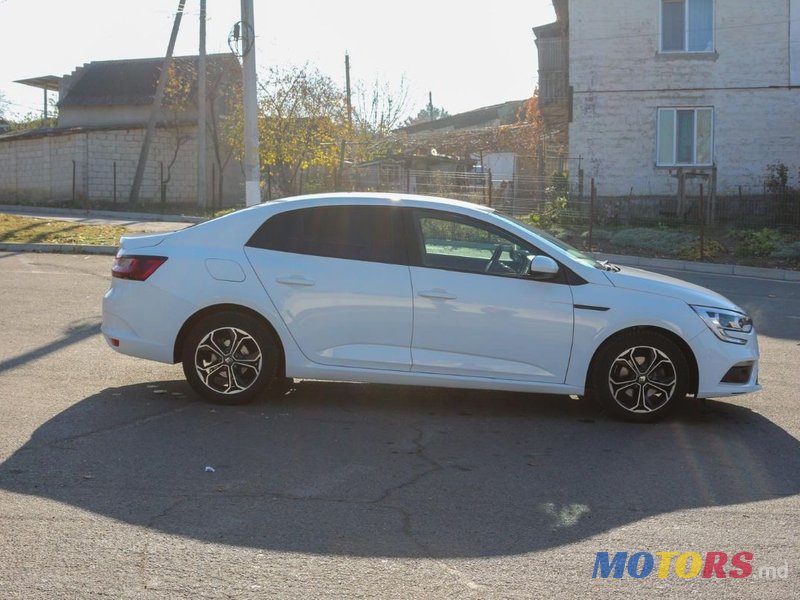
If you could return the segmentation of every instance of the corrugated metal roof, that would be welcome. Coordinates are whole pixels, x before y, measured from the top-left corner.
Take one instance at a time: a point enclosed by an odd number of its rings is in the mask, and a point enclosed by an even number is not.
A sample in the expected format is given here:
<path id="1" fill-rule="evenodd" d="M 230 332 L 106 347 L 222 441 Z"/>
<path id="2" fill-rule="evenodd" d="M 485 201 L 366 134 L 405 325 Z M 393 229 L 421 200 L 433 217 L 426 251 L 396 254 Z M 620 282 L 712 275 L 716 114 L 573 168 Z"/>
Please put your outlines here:
<path id="1" fill-rule="evenodd" d="M 91 62 L 80 69 L 76 75 L 76 81 L 70 85 L 66 94 L 57 105 L 61 108 L 72 106 L 87 106 L 148 105 L 152 103 L 164 58 L 137 59 Z M 227 54 L 212 54 L 207 57 L 209 66 L 216 62 L 223 65 L 227 69 L 240 69 L 238 61 L 234 56 Z M 172 62 L 178 68 L 196 68 L 198 56 L 175 57 Z"/>
<path id="2" fill-rule="evenodd" d="M 473 128 L 500 119 L 501 124 L 513 123 L 516 118 L 519 108 L 524 104 L 525 100 L 515 100 L 453 115 L 431 121 L 417 123 L 399 128 L 395 131 L 411 134 L 451 127 L 455 129 Z"/>
<path id="3" fill-rule="evenodd" d="M 58 91 L 61 78 L 53 75 L 46 75 L 37 77 L 19 80 L 14 82 L 50 91 Z"/>

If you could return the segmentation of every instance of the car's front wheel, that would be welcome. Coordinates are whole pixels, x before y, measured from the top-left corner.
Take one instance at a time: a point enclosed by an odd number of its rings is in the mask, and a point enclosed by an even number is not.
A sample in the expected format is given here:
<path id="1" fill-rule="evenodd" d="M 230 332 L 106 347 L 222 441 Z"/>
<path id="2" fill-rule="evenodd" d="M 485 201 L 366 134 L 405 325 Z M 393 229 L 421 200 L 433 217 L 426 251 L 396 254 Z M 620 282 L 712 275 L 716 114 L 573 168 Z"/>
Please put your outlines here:
<path id="1" fill-rule="evenodd" d="M 265 325 L 255 318 L 245 314 L 234 312 L 222 312 L 207 317 L 194 326 L 185 340 L 182 353 L 182 364 L 185 375 L 192 388 L 205 399 L 214 403 L 234 405 L 250 402 L 263 391 L 276 375 L 278 360 L 278 351 L 273 337 Z"/>
<path id="2" fill-rule="evenodd" d="M 688 393 L 690 370 L 682 350 L 669 338 L 657 332 L 629 332 L 611 340 L 600 349 L 592 372 L 592 391 L 605 407 L 623 419 L 640 422 L 649 422 L 661 419 L 672 410 Z"/>

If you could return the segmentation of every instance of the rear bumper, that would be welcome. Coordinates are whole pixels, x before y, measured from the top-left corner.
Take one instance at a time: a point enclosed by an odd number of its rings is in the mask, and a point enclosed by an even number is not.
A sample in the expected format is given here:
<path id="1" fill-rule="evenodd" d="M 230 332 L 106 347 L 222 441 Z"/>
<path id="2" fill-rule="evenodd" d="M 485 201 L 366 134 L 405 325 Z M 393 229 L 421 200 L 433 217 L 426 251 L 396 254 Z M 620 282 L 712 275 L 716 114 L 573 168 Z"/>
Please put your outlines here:
<path id="1" fill-rule="evenodd" d="M 103 309 L 103 322 L 101 330 L 106 341 L 111 348 L 123 354 L 156 361 L 168 363 L 173 363 L 173 352 L 162 344 L 154 343 L 144 340 L 136 334 L 132 327 L 121 318 Z"/>
<path id="2" fill-rule="evenodd" d="M 115 279 L 103 299 L 103 319 L 101 330 L 109 346 L 123 354 L 170 364 L 174 363 L 174 347 L 180 325 L 185 321 L 186 316 L 194 312 L 195 306 L 147 282 L 130 281 Z"/>

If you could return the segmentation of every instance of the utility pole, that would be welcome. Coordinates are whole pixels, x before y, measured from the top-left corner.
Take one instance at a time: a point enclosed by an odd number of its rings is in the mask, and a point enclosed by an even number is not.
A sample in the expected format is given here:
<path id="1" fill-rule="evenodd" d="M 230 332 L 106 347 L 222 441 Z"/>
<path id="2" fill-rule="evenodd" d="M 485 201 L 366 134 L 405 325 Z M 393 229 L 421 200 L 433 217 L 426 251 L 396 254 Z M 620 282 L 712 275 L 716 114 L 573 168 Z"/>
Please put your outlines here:
<path id="1" fill-rule="evenodd" d="M 175 17 L 166 55 L 163 61 L 153 101 L 153 105 L 145 134 L 135 175 L 129 198 L 130 203 L 134 205 L 138 200 L 142 181 L 150 147 L 159 115 L 173 53 L 186 0 L 179 0 L 178 7 Z"/>
<path id="2" fill-rule="evenodd" d="M 350 62 L 349 55 L 346 51 L 345 58 L 346 82 L 346 95 L 347 109 L 348 123 L 350 128 L 352 129 L 352 105 L 351 90 L 350 67 Z"/>
<path id="3" fill-rule="evenodd" d="M 429 100 L 428 109 L 429 113 L 430 121 L 434 121 L 434 107 L 432 99 L 432 92 L 429 91 Z"/>
<path id="4" fill-rule="evenodd" d="M 245 201 L 247 206 L 252 206 L 260 203 L 259 142 L 257 122 L 257 87 L 255 53 L 254 15 L 253 0 L 241 0 L 243 75 L 244 142 Z"/>
<path id="5" fill-rule="evenodd" d="M 200 0 L 200 18 L 198 70 L 198 153 L 197 180 L 197 199 L 199 207 L 206 208 L 207 204 L 207 172 L 206 149 L 206 119 L 207 115 L 206 104 L 206 0 Z"/>

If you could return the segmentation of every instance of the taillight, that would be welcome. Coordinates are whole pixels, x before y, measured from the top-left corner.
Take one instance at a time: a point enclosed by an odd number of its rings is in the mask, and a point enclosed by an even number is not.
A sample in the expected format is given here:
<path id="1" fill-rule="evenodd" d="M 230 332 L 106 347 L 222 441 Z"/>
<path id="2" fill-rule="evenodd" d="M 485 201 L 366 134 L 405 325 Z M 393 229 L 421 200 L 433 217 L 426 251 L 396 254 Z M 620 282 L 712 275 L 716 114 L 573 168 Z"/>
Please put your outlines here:
<path id="1" fill-rule="evenodd" d="M 167 257 L 155 256 L 121 256 L 117 255 L 112 266 L 112 276 L 118 278 L 140 281 L 144 281 L 156 271 L 167 259 Z"/>

